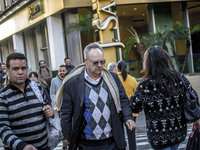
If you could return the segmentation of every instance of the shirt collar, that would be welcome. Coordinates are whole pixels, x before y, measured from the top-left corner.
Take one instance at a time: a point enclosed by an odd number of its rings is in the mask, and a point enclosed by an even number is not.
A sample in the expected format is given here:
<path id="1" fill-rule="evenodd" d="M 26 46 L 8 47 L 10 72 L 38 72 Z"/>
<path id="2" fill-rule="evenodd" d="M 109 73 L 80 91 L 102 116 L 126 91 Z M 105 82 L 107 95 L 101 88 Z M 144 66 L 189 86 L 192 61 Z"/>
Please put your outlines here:
<path id="1" fill-rule="evenodd" d="M 95 80 L 90 77 L 87 73 L 86 69 L 85 67 L 84 74 L 84 78 L 89 82 L 95 85 L 98 84 L 103 74 L 101 71 L 101 76 L 97 79 Z"/>
<path id="2" fill-rule="evenodd" d="M 9 85 L 11 89 L 16 90 L 20 90 L 10 82 L 9 81 Z M 30 79 L 29 81 L 28 77 L 25 82 L 25 90 L 27 86 L 28 86 L 31 81 Z"/>

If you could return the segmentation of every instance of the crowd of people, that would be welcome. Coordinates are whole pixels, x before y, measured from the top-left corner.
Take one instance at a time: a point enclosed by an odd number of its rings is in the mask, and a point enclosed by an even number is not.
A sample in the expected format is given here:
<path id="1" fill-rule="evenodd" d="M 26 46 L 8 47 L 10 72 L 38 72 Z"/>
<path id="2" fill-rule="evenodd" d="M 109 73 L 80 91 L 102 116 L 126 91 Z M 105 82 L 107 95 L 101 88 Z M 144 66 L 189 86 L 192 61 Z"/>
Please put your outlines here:
<path id="1" fill-rule="evenodd" d="M 148 140 L 154 150 L 177 150 L 180 143 L 185 140 L 187 129 L 187 125 L 183 113 L 183 105 L 185 98 L 185 89 L 180 76 L 186 81 L 187 88 L 197 95 L 195 91 L 185 76 L 177 71 L 173 70 L 170 64 L 170 57 L 168 53 L 159 46 L 150 47 L 144 54 L 143 61 L 142 79 L 138 84 L 135 78 L 128 74 L 126 61 L 121 60 L 117 63 L 113 62 L 109 64 L 107 69 L 103 66 L 106 62 L 103 50 L 101 46 L 94 43 L 89 43 L 84 50 L 84 63 L 75 67 L 70 62 L 69 58 L 64 59 L 65 65 L 59 65 L 57 76 L 53 79 L 51 69 L 47 67 L 44 60 L 39 61 L 39 71 L 30 72 L 27 76 L 27 60 L 24 54 L 18 53 L 12 53 L 7 57 L 6 64 L 2 63 L 0 70 L 0 81 L 1 85 L 0 102 L 0 137 L 3 142 L 5 150 L 50 150 L 48 146 L 48 136 L 45 123 L 45 117 L 55 117 L 54 105 L 58 112 L 63 136 L 62 144 L 64 150 L 68 149 L 73 150 L 77 149 L 82 150 L 125 150 L 127 146 L 124 133 L 124 125 L 126 127 L 129 149 L 136 150 L 136 141 L 135 136 L 136 118 L 143 109 L 146 117 L 147 134 Z M 43 98 L 45 100 L 43 104 L 40 103 L 31 86 L 31 82 L 36 82 Z M 194 128 L 200 128 L 200 119 L 194 122 Z"/>

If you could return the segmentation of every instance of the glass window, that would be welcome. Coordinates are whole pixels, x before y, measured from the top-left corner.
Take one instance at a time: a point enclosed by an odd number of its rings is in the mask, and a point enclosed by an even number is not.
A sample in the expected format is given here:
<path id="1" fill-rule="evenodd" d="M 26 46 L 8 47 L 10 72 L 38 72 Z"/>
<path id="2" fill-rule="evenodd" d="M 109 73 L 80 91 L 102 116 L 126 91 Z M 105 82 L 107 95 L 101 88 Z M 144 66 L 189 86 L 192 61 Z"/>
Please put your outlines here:
<path id="1" fill-rule="evenodd" d="M 200 44 L 199 40 L 200 42 L 200 31 L 197 32 L 191 35 L 192 43 L 193 59 L 194 67 L 194 71 L 196 72 L 200 72 Z M 196 25 L 200 25 L 200 18 L 199 20 L 200 12 L 200 2 L 188 2 L 187 4 L 189 16 L 190 26 L 192 30 Z"/>
<path id="2" fill-rule="evenodd" d="M 135 47 L 133 51 L 132 47 L 135 45 L 133 44 L 129 44 L 127 43 L 132 43 L 130 39 L 132 39 L 133 35 L 129 31 L 133 32 L 132 28 L 133 29 L 136 31 L 139 36 L 143 35 L 148 34 L 149 30 L 148 15 L 148 11 L 147 4 L 140 4 L 136 5 L 125 5 L 117 6 L 117 13 L 119 24 L 120 37 L 120 41 L 125 44 L 125 49 L 122 49 L 122 53 L 123 59 L 124 60 L 127 62 L 127 69 L 130 74 L 136 77 L 138 77 L 140 73 L 139 73 L 142 67 L 140 56 L 139 56 L 137 48 L 139 48 L 140 47 Z M 132 51 L 129 53 L 127 49 L 132 49 Z"/>
<path id="3" fill-rule="evenodd" d="M 200 2 L 188 2 L 188 8 L 189 16 L 190 24 L 191 28 L 192 28 L 197 25 L 200 25 L 200 18 L 199 20 L 200 12 Z M 198 32 L 192 35 L 192 41 L 193 53 L 200 53 L 200 42 L 199 44 L 200 36 L 200 32 Z"/>

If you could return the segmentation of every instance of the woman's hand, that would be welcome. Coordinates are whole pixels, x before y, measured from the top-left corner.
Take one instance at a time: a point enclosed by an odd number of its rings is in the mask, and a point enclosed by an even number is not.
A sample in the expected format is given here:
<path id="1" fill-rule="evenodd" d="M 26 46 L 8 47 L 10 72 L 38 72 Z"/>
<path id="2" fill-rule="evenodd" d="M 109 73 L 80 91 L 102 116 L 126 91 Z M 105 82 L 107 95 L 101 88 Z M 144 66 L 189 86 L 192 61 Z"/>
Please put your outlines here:
<path id="1" fill-rule="evenodd" d="M 200 129 L 200 119 L 196 121 L 193 123 L 193 129 L 192 127 L 193 130 L 198 129 Z"/>

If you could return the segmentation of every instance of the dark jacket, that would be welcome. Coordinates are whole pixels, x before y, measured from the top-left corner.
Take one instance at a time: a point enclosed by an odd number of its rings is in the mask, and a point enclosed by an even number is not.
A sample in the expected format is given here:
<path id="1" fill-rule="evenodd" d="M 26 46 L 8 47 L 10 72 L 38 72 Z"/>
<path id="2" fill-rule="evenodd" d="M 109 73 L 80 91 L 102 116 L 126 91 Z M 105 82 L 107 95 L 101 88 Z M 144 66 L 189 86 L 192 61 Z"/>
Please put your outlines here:
<path id="1" fill-rule="evenodd" d="M 84 71 L 80 74 L 75 76 L 67 82 L 65 83 L 63 93 L 63 101 L 61 109 L 61 124 L 62 130 L 64 137 L 64 139 L 69 140 L 70 140 L 70 149 L 76 149 L 78 141 L 79 134 L 79 130 L 84 110 Z M 126 144 L 124 135 L 123 124 L 123 123 L 119 113 L 118 115 L 113 99 L 111 97 L 112 101 L 111 108 L 110 107 L 111 112 L 112 126 L 112 132 L 116 143 L 119 149 L 122 149 L 126 147 Z M 134 120 L 131 113 L 131 109 L 128 100 L 127 96 L 123 87 L 116 73 L 111 73 L 114 78 L 119 89 L 120 94 L 120 98 L 122 110 L 122 114 L 124 122 L 125 122 L 130 119 Z M 110 91 L 108 91 L 110 96 L 111 96 L 111 95 Z"/>
<path id="2" fill-rule="evenodd" d="M 76 67 L 70 64 L 70 66 L 65 65 L 66 68 L 68 72 L 66 73 L 68 74 Z"/>

